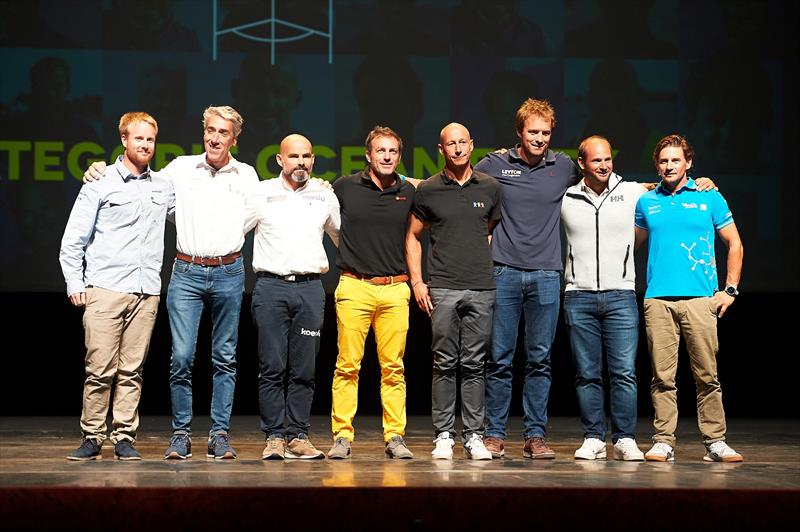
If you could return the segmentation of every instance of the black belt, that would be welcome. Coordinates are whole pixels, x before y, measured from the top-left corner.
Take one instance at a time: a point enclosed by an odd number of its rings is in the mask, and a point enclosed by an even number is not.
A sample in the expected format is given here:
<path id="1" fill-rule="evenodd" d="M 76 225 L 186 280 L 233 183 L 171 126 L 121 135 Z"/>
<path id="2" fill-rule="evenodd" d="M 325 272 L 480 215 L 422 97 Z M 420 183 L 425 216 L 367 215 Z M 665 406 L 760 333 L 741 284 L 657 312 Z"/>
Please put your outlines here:
<path id="1" fill-rule="evenodd" d="M 279 279 L 284 281 L 291 282 L 302 282 L 316 280 L 320 279 L 321 275 L 317 273 L 305 274 L 299 274 L 279 275 L 264 271 L 260 271 L 256 273 L 257 277 L 263 277 Z"/>

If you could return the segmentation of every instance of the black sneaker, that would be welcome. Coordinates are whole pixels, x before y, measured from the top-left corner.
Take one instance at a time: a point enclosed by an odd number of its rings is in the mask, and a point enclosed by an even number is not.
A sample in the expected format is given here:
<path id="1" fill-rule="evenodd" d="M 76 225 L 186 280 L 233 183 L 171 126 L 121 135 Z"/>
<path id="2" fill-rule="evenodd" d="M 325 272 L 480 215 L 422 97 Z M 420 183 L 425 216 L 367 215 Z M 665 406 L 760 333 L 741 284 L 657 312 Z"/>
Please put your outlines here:
<path id="1" fill-rule="evenodd" d="M 230 446 L 228 432 L 222 431 L 217 433 L 210 435 L 208 442 L 208 448 L 207 457 L 217 460 L 230 459 L 235 459 L 237 455 L 236 451 Z"/>
<path id="2" fill-rule="evenodd" d="M 170 444 L 165 453 L 164 460 L 173 459 L 178 459 L 182 460 L 192 457 L 191 448 L 191 440 L 188 434 L 184 432 L 175 432 L 170 440 Z"/>
<path id="3" fill-rule="evenodd" d="M 102 459 L 101 452 L 101 446 L 94 438 L 85 438 L 79 447 L 67 457 L 68 460 L 83 461 L 98 459 Z"/>
<path id="4" fill-rule="evenodd" d="M 142 458 L 139 452 L 134 447 L 132 441 L 125 439 L 118 441 L 115 445 L 114 452 L 118 460 L 128 461 L 141 460 Z"/>

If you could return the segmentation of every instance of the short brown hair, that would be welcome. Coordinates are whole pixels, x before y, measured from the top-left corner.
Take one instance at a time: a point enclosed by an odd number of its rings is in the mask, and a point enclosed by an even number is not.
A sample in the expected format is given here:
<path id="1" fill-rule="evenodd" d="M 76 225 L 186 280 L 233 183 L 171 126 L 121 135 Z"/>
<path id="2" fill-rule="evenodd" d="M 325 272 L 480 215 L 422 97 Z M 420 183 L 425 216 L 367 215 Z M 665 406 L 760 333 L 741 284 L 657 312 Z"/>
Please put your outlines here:
<path id="1" fill-rule="evenodd" d="M 373 140 L 378 137 L 391 137 L 397 140 L 399 147 L 399 153 L 402 154 L 403 146 L 403 142 L 400 136 L 395 131 L 388 127 L 376 125 L 368 134 L 365 141 L 365 148 L 368 153 L 371 149 L 371 145 Z"/>
<path id="2" fill-rule="evenodd" d="M 578 156 L 581 160 L 585 160 L 587 147 L 590 142 L 597 141 L 605 141 L 610 147 L 610 141 L 606 138 L 600 135 L 593 135 L 586 138 L 581 141 L 578 147 Z"/>
<path id="3" fill-rule="evenodd" d="M 687 161 L 693 161 L 694 152 L 693 148 L 683 136 L 678 134 L 671 134 L 658 141 L 654 149 L 653 156 L 653 161 L 656 166 L 658 166 L 660 153 L 664 148 L 671 147 L 677 147 L 683 149 L 684 157 Z"/>
<path id="4" fill-rule="evenodd" d="M 127 136 L 129 126 L 138 122 L 144 122 L 152 126 L 156 131 L 156 135 L 158 132 L 158 126 L 156 121 L 150 114 L 143 112 L 130 112 L 123 114 L 120 118 L 118 128 L 121 136 Z"/>
<path id="5" fill-rule="evenodd" d="M 542 100 L 527 98 L 517 110 L 515 120 L 516 124 L 516 128 L 518 132 L 522 131 L 525 122 L 530 116 L 535 116 L 551 121 L 551 128 L 554 128 L 556 123 L 554 107 L 546 100 Z"/>
<path id="6" fill-rule="evenodd" d="M 207 123 L 210 116 L 215 115 L 220 117 L 225 120 L 232 122 L 232 125 L 234 138 L 237 138 L 241 132 L 243 124 L 243 118 L 235 109 L 229 106 L 209 106 L 204 110 L 203 117 L 203 124 L 204 130 L 207 126 Z"/>

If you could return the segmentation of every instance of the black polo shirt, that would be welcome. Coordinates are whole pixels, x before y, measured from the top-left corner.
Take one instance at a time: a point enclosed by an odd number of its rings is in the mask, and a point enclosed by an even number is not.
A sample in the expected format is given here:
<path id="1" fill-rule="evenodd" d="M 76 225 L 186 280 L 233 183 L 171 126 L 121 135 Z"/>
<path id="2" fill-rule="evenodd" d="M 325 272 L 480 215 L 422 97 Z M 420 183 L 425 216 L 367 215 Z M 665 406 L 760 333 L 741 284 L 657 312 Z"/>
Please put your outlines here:
<path id="1" fill-rule="evenodd" d="M 380 190 L 371 179 L 366 169 L 355 174 L 341 177 L 334 182 L 333 187 L 340 204 L 341 224 L 339 252 L 336 263 L 340 269 L 370 276 L 384 276 L 397 275 L 406 273 L 405 251 L 405 235 L 408 217 L 414 199 L 415 187 L 397 175 L 396 185 Z"/>
<path id="2" fill-rule="evenodd" d="M 501 186 L 498 181 L 486 174 L 475 171 L 462 187 L 442 171 L 419 184 L 414 201 L 413 213 L 420 220 L 429 224 L 430 238 L 427 261 L 430 287 L 437 288 L 482 290 L 495 288 L 492 270 L 492 259 L 491 248 L 487 239 L 489 220 L 500 220 Z"/>

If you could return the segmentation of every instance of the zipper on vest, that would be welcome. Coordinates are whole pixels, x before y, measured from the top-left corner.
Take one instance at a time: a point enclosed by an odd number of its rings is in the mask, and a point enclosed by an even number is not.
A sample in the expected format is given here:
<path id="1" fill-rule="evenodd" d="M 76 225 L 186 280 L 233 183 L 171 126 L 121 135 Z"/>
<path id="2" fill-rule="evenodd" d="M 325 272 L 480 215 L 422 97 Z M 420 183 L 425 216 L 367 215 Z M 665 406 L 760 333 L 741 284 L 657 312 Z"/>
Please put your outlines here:
<path id="1" fill-rule="evenodd" d="M 574 256 L 572 251 L 572 247 L 570 244 L 569 249 L 569 256 L 571 272 L 573 282 L 575 279 L 574 260 Z"/>
<path id="2" fill-rule="evenodd" d="M 597 208 L 595 213 L 596 239 L 596 266 L 597 286 L 597 290 L 600 290 L 600 255 L 599 222 L 599 208 Z"/>
<path id="3" fill-rule="evenodd" d="M 628 244 L 626 248 L 626 252 L 623 264 L 623 279 L 626 278 L 627 272 L 627 261 L 629 257 L 630 249 L 630 244 Z"/>

